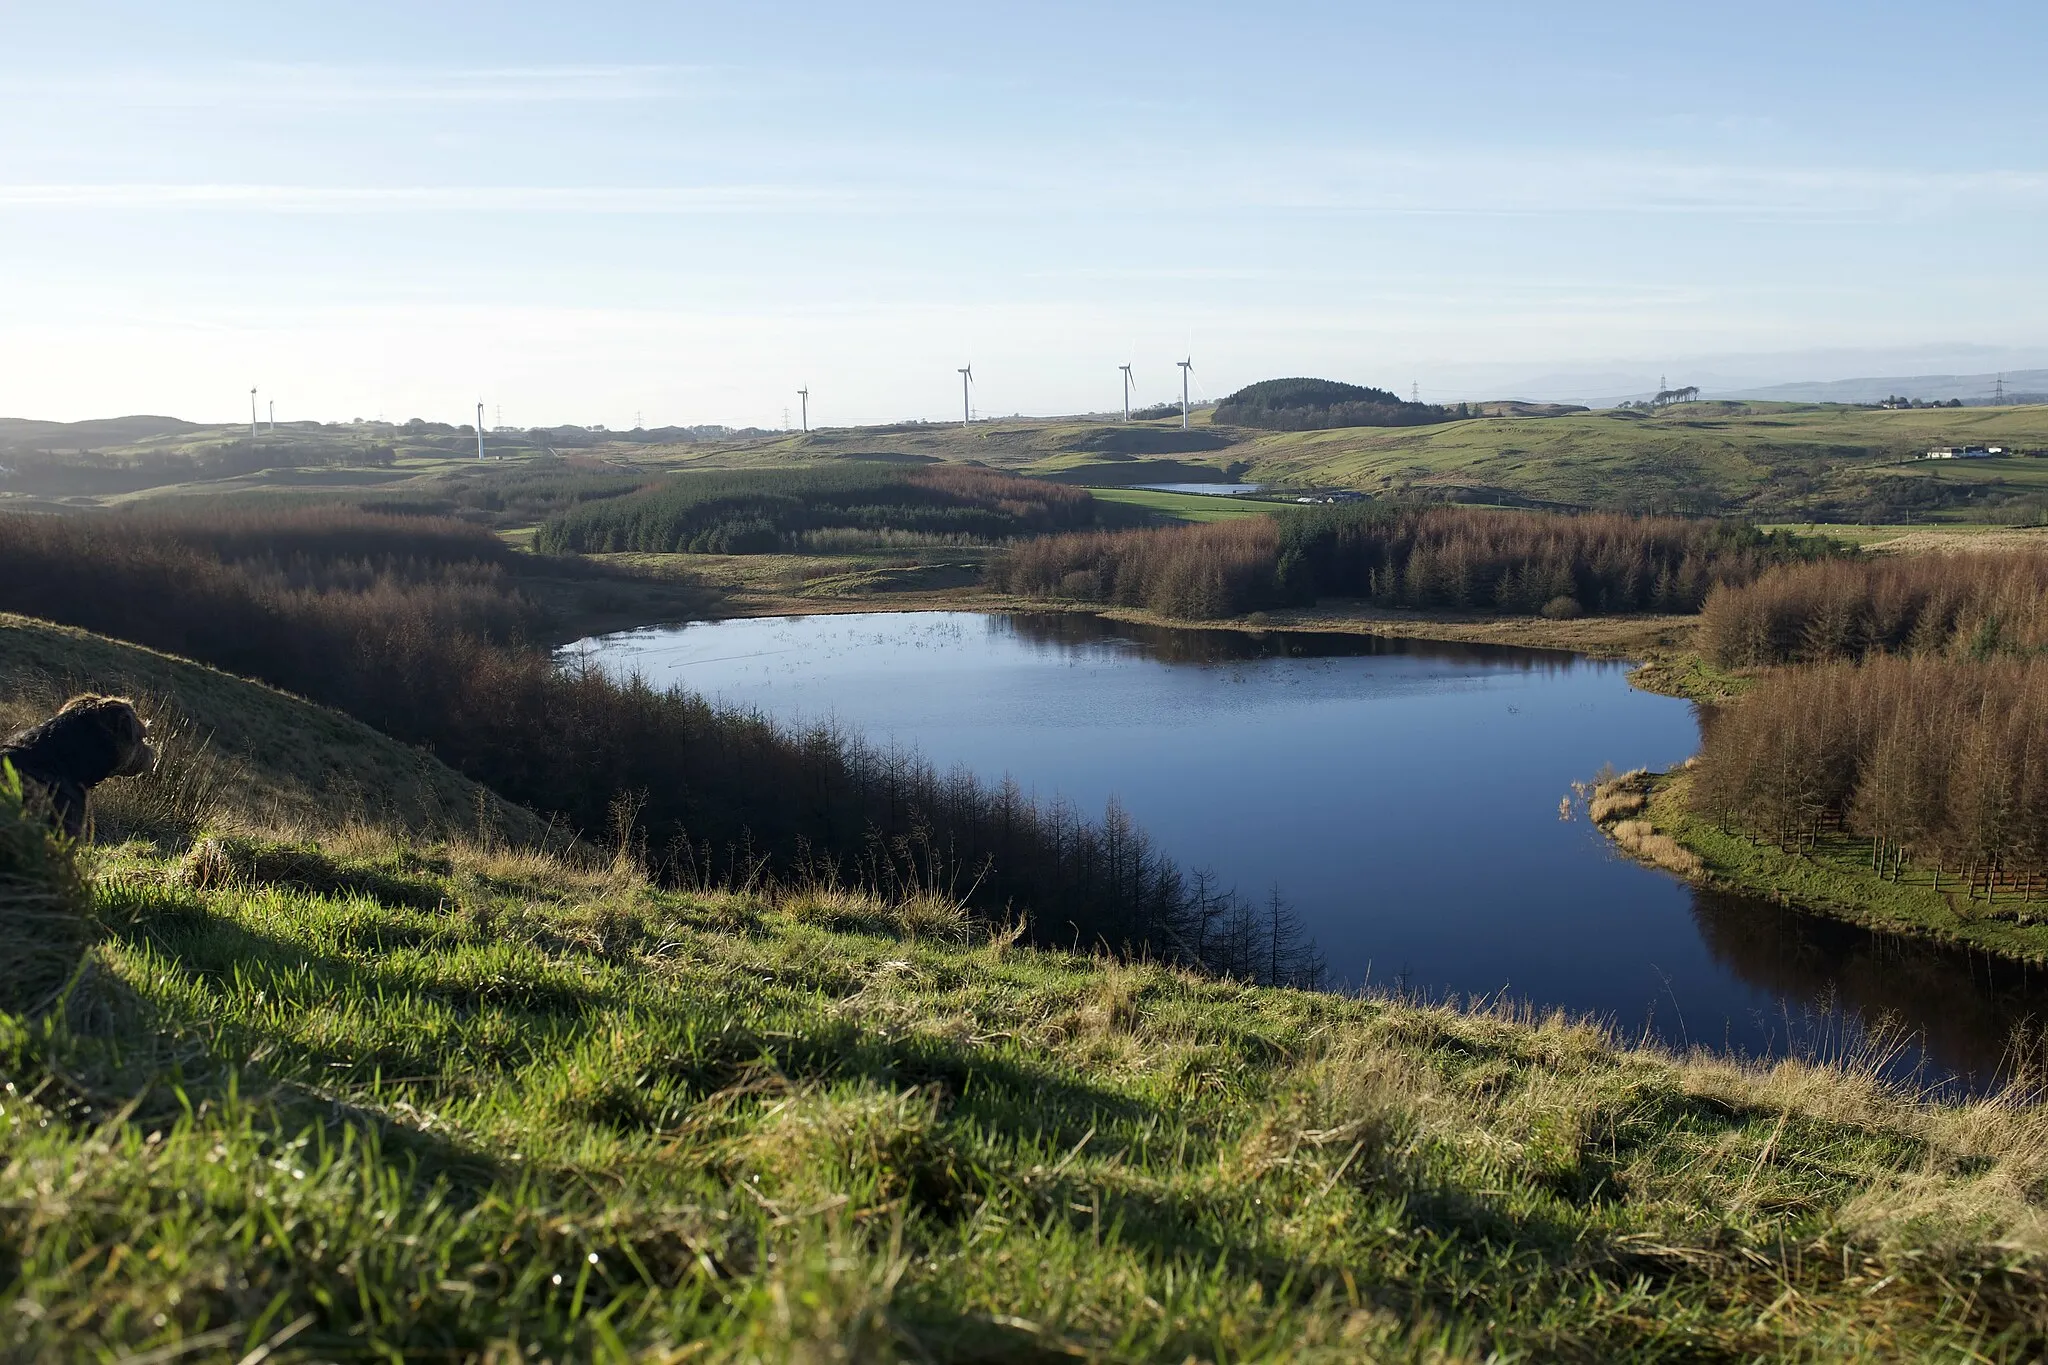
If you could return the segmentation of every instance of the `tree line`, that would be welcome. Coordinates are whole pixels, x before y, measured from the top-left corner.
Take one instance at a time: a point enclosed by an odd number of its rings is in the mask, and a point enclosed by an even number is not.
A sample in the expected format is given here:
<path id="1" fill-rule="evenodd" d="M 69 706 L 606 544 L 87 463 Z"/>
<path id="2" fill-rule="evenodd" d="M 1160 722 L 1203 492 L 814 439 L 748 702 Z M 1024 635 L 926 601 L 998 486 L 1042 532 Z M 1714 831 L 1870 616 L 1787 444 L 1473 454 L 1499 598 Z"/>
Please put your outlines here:
<path id="1" fill-rule="evenodd" d="M 849 530 L 875 536 L 912 534 L 982 543 L 1091 525 L 1097 518 L 1096 502 L 1085 489 L 1027 479 L 979 467 L 954 465 L 912 469 L 847 462 L 807 469 L 697 472 L 674 475 L 637 493 L 564 510 L 541 526 L 535 544 L 544 554 L 621 552 L 742 554 L 799 551 L 820 532 Z"/>
<path id="2" fill-rule="evenodd" d="M 1470 407 L 1461 403 L 1455 408 L 1404 400 L 1393 392 L 1371 387 L 1311 378 L 1291 378 L 1263 381 L 1244 387 L 1220 401 L 1211 417 L 1216 423 L 1276 430 L 1318 430 L 1348 427 L 1388 427 L 1442 423 L 1470 416 Z"/>
<path id="3" fill-rule="evenodd" d="M 1925 655 L 1801 666 L 1769 672 L 1736 704 L 1710 713 L 1693 786 L 1694 808 L 1722 825 L 1791 849 L 1809 846 L 1824 833 L 1839 831 L 1870 840 L 1872 866 L 1896 878 L 1909 860 L 1956 876 L 1973 892 L 2017 891 L 2030 899 L 2048 887 L 2048 659 L 1954 659 Z"/>
<path id="4" fill-rule="evenodd" d="M 1954 659 L 2038 653 L 2048 648 L 2048 554 L 2020 552 L 1820 561 L 1775 567 L 1750 582 L 1726 584 L 1710 596 L 1702 614 L 1702 648 L 1727 668 L 1858 659 L 1875 654 L 1933 655 Z"/>
<path id="5" fill-rule="evenodd" d="M 538 643 L 549 623 L 520 580 L 547 563 L 509 551 L 488 529 L 451 519 L 324 507 L 0 517 L 0 607 L 189 657 L 332 705 L 401 740 L 420 745 L 502 795 L 592 834 L 636 839 L 657 871 L 673 878 L 799 876 L 829 869 L 887 890 L 940 883 L 991 917 L 1023 915 L 1035 941 L 1146 953 L 1262 981 L 1313 984 L 1321 964 L 1278 898 L 1256 904 L 1179 869 L 1115 806 L 1092 822 L 1061 802 L 1033 803 L 1011 783 L 985 784 L 961 768 L 945 774 L 911 753 L 874 747 L 824 725 L 792 732 L 683 692 L 609 679 L 593 668 L 560 667 Z"/>
<path id="6" fill-rule="evenodd" d="M 1691 612 L 1719 585 L 1748 581 L 1773 564 L 1837 551 L 1831 543 L 1724 522 L 1608 514 L 1569 515 L 1366 503 L 1299 509 L 1268 518 L 1135 531 L 1082 533 L 1042 538 L 1011 547 L 990 567 L 993 586 L 1022 595 L 1134 606 L 1185 619 L 1213 618 L 1334 597 L 1360 598 L 1386 606 L 1566 616 L 1654 611 Z"/>

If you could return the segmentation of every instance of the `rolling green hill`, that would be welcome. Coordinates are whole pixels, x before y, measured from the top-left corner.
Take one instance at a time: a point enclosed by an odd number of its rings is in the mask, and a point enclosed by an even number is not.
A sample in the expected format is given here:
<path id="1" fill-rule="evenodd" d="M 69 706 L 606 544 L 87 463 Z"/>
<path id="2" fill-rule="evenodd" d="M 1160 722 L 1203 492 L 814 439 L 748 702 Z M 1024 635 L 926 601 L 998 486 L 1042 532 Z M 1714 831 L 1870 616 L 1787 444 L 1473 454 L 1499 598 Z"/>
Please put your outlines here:
<path id="1" fill-rule="evenodd" d="M 1416 429 L 1275 433 L 1235 446 L 1230 455 L 1249 464 L 1254 477 L 1352 487 L 1579 506 L 1733 512 L 1795 520 L 1829 511 L 1847 520 L 1879 520 L 1868 512 L 1894 510 L 1902 520 L 1925 519 L 1910 513 L 1987 511 L 1982 498 L 2002 478 L 2021 500 L 2031 500 L 2048 485 L 2048 459 L 1901 464 L 1931 446 L 1970 443 L 1999 444 L 2048 452 L 2048 406 L 1901 411 L 1809 405 L 1701 403 L 1675 405 L 1655 414 L 1607 410 L 1539 418 L 1489 418 Z"/>
<path id="2" fill-rule="evenodd" d="M 2048 453 L 2048 406 L 1899 410 L 1812 404 L 1699 402 L 1654 411 L 1587 411 L 1481 403 L 1488 416 L 1424 426 L 1268 432 L 1217 424 L 1202 410 L 1186 432 L 1174 421 L 1123 423 L 1075 419 L 985 421 L 969 426 L 923 423 L 722 438 L 608 440 L 599 432 L 573 454 L 579 470 L 652 475 L 668 469 L 780 466 L 849 461 L 906 465 L 962 461 L 1093 486 L 1244 477 L 1290 486 L 1343 488 L 1498 504 L 1723 513 L 1780 521 L 2048 520 L 2048 459 L 1914 462 L 1930 446 L 1977 443 Z M 495 445 L 509 458 L 478 465 L 462 435 L 332 427 L 280 433 L 276 466 L 198 476 L 173 460 L 158 476 L 131 470 L 169 452 L 222 450 L 247 437 L 234 427 L 174 433 L 97 451 L 93 475 L 46 490 L 0 476 L 0 498 L 106 503 L 172 494 L 441 500 L 451 483 L 506 478 L 545 453 L 520 437 Z M 292 441 L 307 447 L 303 465 L 288 463 Z M 233 458 L 262 462 L 262 442 Z M 368 452 L 386 447 L 389 461 L 367 464 Z"/>

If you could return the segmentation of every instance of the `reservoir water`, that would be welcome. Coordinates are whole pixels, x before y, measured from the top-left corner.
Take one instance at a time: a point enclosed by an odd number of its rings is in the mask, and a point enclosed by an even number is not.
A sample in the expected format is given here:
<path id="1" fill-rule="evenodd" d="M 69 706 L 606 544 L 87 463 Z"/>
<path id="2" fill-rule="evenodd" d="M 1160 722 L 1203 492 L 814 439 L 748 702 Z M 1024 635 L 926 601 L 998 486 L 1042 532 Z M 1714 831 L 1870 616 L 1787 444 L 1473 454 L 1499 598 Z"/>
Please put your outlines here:
<path id="1" fill-rule="evenodd" d="M 1167 482 L 1131 485 L 1142 490 L 1205 495 L 1228 496 L 1245 496 L 1262 491 L 1266 485 L 1259 483 L 1241 483 Z"/>
<path id="2" fill-rule="evenodd" d="M 1608 1018 L 1625 1034 L 1758 1055 L 1825 1054 L 1855 1047 L 1882 1018 L 1914 1034 L 1895 1066 L 1978 1088 L 1992 1081 L 2014 1026 L 2048 1014 L 2048 995 L 2037 975 L 1979 957 L 1891 939 L 1755 901 L 1712 895 L 1618 857 L 1567 796 L 1600 768 L 1669 767 L 1695 752 L 1699 729 L 1692 704 L 1631 689 L 1624 665 L 1553 652 L 1329 634 L 1152 628 L 1070 613 L 998 615 L 942 611 L 749 619 L 627 632 L 571 646 L 611 673 L 684 688 L 788 722 L 831 719 L 879 744 L 914 748 L 942 769 L 961 762 L 990 781 L 1009 774 L 1042 799 L 1058 794 L 1091 812 L 1115 795 L 1170 856 L 1258 899 L 1276 885 L 1317 939 L 1337 988 L 1378 987 L 1435 997 L 1503 998 Z"/>

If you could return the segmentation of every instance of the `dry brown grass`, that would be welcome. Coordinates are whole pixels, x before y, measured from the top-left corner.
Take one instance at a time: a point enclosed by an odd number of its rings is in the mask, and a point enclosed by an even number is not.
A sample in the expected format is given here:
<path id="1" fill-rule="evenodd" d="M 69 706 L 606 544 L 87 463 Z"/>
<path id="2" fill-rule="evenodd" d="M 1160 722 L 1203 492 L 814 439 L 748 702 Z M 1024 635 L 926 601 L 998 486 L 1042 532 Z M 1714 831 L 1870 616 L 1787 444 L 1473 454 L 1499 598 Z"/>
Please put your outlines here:
<path id="1" fill-rule="evenodd" d="M 1608 827 L 1607 832 L 1621 850 L 1633 857 L 1673 872 L 1689 880 L 1699 879 L 1704 873 L 1704 865 L 1699 857 L 1669 836 L 1659 832 L 1651 822 L 1644 820 L 1622 820 Z"/>
<path id="2" fill-rule="evenodd" d="M 963 902 L 935 894 L 918 894 L 894 902 L 868 890 L 810 883 L 768 896 L 770 907 L 798 923 L 815 924 L 841 931 L 880 933 L 906 939 L 961 944 L 971 939 L 974 919 Z"/>
<path id="3" fill-rule="evenodd" d="M 1635 790 L 1603 791 L 1595 795 L 1589 806 L 1589 815 L 1595 824 L 1605 825 L 1621 819 L 1637 815 L 1648 805 L 1647 793 Z"/>

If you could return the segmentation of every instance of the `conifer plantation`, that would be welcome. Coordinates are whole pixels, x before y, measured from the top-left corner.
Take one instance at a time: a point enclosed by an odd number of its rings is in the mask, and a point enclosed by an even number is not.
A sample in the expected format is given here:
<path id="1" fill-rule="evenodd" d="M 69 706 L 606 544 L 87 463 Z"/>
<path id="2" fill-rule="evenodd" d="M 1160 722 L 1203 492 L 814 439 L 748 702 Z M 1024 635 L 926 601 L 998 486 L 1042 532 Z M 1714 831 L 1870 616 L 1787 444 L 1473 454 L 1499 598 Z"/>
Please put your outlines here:
<path id="1" fill-rule="evenodd" d="M 1855 658 L 1881 653 L 1981 658 L 2002 654 L 2034 654 L 2048 647 L 2048 555 L 2031 552 L 1813 562 L 1775 567 L 1750 583 L 1729 585 L 1711 595 L 1703 611 L 1703 648 L 1717 662 L 1730 668 Z"/>
<path id="2" fill-rule="evenodd" d="M 1859 665 L 1842 662 L 1777 670 L 1765 675 L 1737 704 L 1711 713 L 1692 794 L 1696 809 L 1726 827 L 1790 848 L 1805 847 L 1825 832 L 1844 831 L 1871 841 L 1872 867 L 1894 877 L 1907 861 L 1949 872 L 1993 898 L 2010 891 L 2032 901 L 2048 886 L 2048 660 L 1875 657 Z"/>
<path id="3" fill-rule="evenodd" d="M 455 769 L 575 831 L 637 849 L 671 881 L 700 885 L 732 878 L 836 879 L 897 896 L 923 891 L 959 897 L 994 919 L 1023 918 L 1037 940 L 1153 955 L 1255 980 L 1312 983 L 1321 967 L 1278 899 L 1254 904 L 1175 867 L 1117 807 L 1093 822 L 1063 803 L 1035 804 L 1012 784 L 988 785 L 963 769 L 941 774 L 914 754 L 876 748 L 824 725 L 790 734 L 756 716 L 717 708 L 698 697 L 559 666 L 540 641 L 549 621 L 521 582 L 538 571 L 594 572 L 513 552 L 486 529 L 453 520 L 332 508 L 0 517 L 0 608 L 149 646 L 280 687 L 351 714 L 391 736 L 427 748 Z"/>
<path id="4" fill-rule="evenodd" d="M 990 570 L 994 586 L 1022 595 L 1134 606 L 1185 619 L 1213 618 L 1329 597 L 1361 598 L 1385 606 L 1569 617 L 1585 614 L 1696 611 L 1716 586 L 1748 582 L 1773 565 L 1835 551 L 1831 544 L 1724 522 L 1606 514 L 1572 516 L 1467 508 L 1364 505 L 1306 508 L 1275 518 L 1151 530 L 1079 533 L 1030 541 L 1011 548 Z"/>

